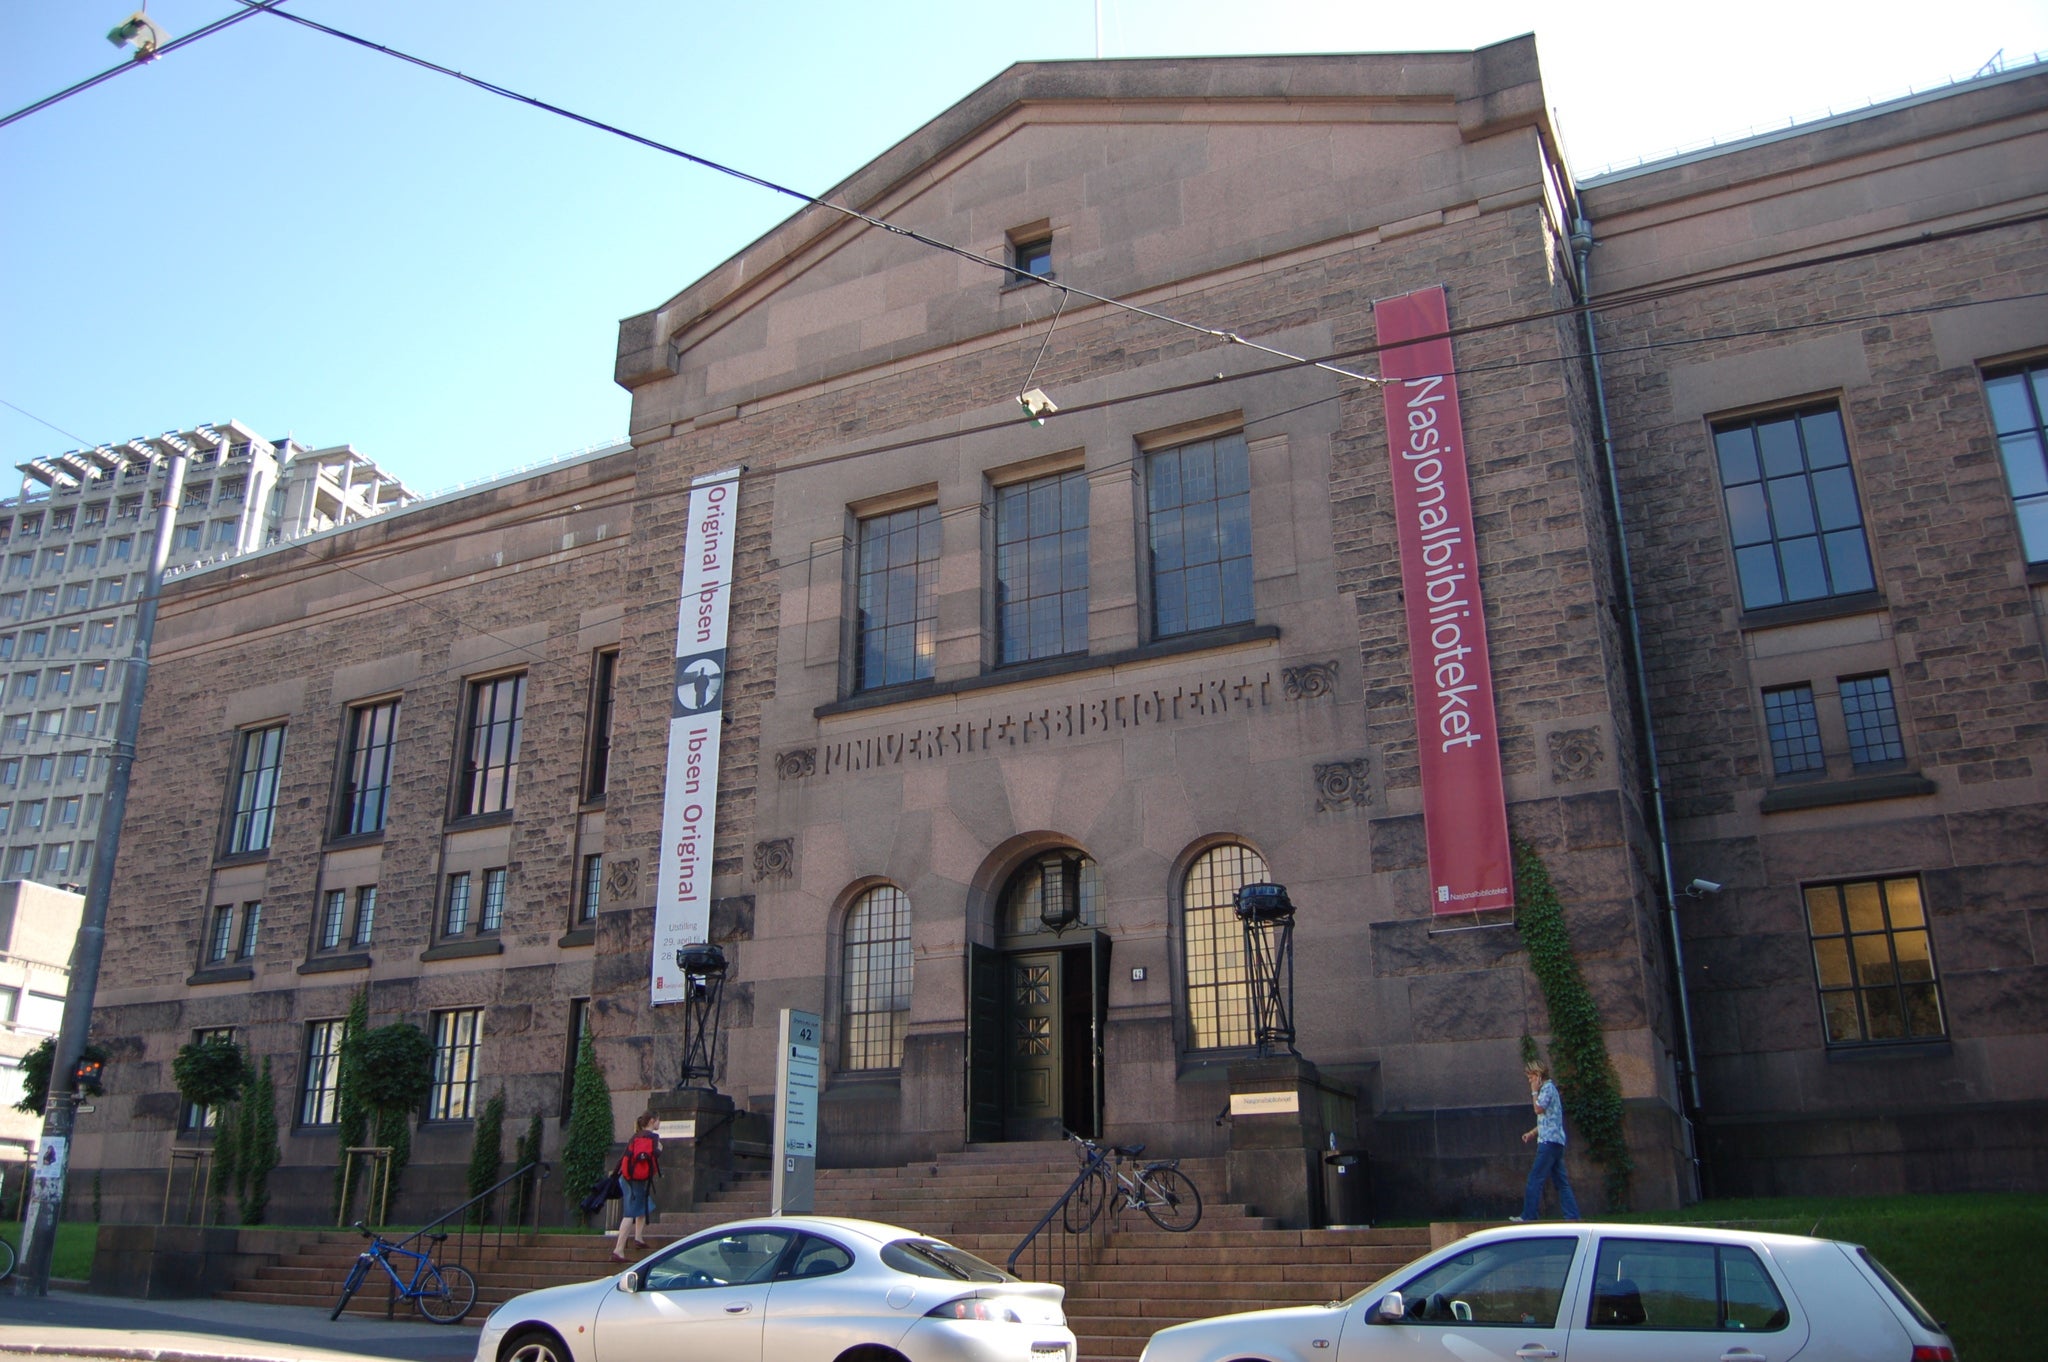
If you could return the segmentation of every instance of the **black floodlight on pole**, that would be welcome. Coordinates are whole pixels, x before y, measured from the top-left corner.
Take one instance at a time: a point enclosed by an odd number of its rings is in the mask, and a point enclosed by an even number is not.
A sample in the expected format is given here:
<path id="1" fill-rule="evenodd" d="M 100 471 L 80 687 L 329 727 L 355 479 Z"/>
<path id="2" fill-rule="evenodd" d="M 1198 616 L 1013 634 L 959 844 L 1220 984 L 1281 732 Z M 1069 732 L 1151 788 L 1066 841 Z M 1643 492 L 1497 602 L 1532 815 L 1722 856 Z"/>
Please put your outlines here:
<path id="1" fill-rule="evenodd" d="M 685 979 L 684 1014 L 684 1053 L 677 1091 L 696 1088 L 715 1093 L 716 1047 L 722 1012 L 722 993 L 729 965 L 720 946 L 708 943 L 697 943 L 681 947 L 676 954 L 677 965 Z"/>
<path id="2" fill-rule="evenodd" d="M 1294 908 L 1284 887 L 1270 882 L 1244 885 L 1235 894 L 1235 910 L 1244 931 L 1246 977 L 1253 1035 L 1261 1058 L 1280 1048 L 1299 1058 L 1293 1014 L 1293 944 Z"/>

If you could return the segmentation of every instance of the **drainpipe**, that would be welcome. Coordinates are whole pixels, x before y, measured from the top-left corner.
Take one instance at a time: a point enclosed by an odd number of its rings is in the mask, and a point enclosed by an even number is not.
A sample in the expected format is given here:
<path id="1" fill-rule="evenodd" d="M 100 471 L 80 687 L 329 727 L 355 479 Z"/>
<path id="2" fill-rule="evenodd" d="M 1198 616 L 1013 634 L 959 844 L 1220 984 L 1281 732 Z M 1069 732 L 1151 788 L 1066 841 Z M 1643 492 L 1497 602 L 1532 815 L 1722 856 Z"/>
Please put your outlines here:
<path id="1" fill-rule="evenodd" d="M 1607 484 L 1608 509 L 1615 527 L 1626 628 L 1634 674 L 1636 697 L 1650 779 L 1650 798 L 1670 942 L 1683 1047 L 1681 1097 L 1695 1198 L 1702 1195 L 1700 1159 L 1694 1122 L 1702 1109 L 1694 1038 L 1661 769 L 1645 667 L 1641 633 L 1598 342 L 1590 304 L 1589 261 L 1594 242 L 1590 223 L 1580 212 L 1575 217 L 1570 238 L 1583 327 L 1592 377 L 1599 449 Z"/>

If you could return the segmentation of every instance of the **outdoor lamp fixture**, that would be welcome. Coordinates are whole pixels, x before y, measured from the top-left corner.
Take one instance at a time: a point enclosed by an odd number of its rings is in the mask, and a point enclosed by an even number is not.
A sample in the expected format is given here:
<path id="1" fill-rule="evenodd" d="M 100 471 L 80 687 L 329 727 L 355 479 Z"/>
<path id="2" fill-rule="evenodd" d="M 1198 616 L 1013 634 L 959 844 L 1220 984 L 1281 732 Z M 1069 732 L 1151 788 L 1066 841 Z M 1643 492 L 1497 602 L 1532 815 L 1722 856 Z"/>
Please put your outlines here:
<path id="1" fill-rule="evenodd" d="M 729 965 L 719 945 L 698 942 L 681 948 L 676 953 L 677 966 L 684 976 L 684 1053 L 677 1091 L 696 1088 L 715 1093 L 716 1046 L 722 1011 L 722 993 Z"/>
<path id="2" fill-rule="evenodd" d="M 1040 919 L 1043 925 L 1057 935 L 1076 923 L 1080 916 L 1081 858 L 1070 853 L 1040 862 Z"/>
<path id="3" fill-rule="evenodd" d="M 1253 1035 L 1261 1059 L 1281 1048 L 1288 1054 L 1299 1058 L 1293 1014 L 1293 931 L 1295 910 L 1284 886 L 1270 882 L 1243 885 L 1235 894 L 1235 910 L 1244 932 L 1245 972 Z"/>
<path id="4" fill-rule="evenodd" d="M 168 33 L 148 17 L 144 11 L 138 11 L 106 34 L 108 41 L 117 47 L 134 47 L 136 61 L 145 62 L 153 60 L 159 47 L 169 41 Z"/>
<path id="5" fill-rule="evenodd" d="M 1042 389 L 1032 388 L 1019 394 L 1018 399 L 1027 417 L 1037 426 L 1043 426 L 1047 415 L 1057 412 L 1058 407 Z"/>

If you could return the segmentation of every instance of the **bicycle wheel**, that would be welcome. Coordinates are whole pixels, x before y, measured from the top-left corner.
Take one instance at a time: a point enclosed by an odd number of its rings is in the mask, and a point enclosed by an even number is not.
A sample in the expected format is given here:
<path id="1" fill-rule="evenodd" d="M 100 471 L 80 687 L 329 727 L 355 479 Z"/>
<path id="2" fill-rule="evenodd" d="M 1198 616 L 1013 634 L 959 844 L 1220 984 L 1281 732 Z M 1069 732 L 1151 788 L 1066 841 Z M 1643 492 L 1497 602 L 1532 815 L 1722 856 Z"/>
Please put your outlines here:
<path id="1" fill-rule="evenodd" d="M 433 1322 L 445 1324 L 459 1322 L 468 1314 L 476 1300 L 476 1285 L 473 1275 L 460 1265 L 448 1264 L 436 1267 L 430 1265 L 425 1276 L 418 1284 L 418 1294 L 414 1296 L 414 1304 L 419 1313 Z"/>
<path id="2" fill-rule="evenodd" d="M 1203 1215 L 1201 1197 L 1193 1182 L 1184 1174 L 1171 1167 L 1159 1167 L 1143 1171 L 1138 1179 L 1144 1199 L 1143 1208 L 1148 1217 L 1162 1229 L 1174 1232 L 1185 1232 L 1193 1229 Z"/>
<path id="3" fill-rule="evenodd" d="M 339 1298 L 330 1315 L 330 1319 L 338 1319 L 363 1281 L 369 1262 L 369 1255 L 361 1255 L 353 1264 L 343 1284 Z"/>
<path id="4" fill-rule="evenodd" d="M 14 1247 L 4 1239 L 0 1239 L 0 1280 L 4 1280 L 12 1274 L 16 1264 L 16 1252 Z"/>
<path id="5" fill-rule="evenodd" d="M 1075 1186 L 1062 1209 L 1063 1223 L 1067 1232 L 1079 1234 L 1088 1230 L 1099 1217 L 1110 1196 L 1109 1178 L 1106 1170 L 1099 1166 L 1089 1171 Z"/>

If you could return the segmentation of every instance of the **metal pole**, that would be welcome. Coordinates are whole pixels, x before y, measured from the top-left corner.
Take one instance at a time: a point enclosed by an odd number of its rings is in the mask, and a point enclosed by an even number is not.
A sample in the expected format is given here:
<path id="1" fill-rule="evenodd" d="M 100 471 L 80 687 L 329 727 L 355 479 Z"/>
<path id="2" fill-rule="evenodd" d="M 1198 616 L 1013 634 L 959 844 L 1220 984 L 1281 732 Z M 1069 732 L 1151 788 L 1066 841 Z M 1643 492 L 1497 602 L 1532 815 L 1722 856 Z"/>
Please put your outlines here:
<path id="1" fill-rule="evenodd" d="M 53 1054 L 41 1144 L 31 1181 L 31 1203 L 22 1230 L 22 1269 L 14 1278 L 15 1295 L 47 1295 L 57 1221 L 64 1194 L 78 1098 L 72 1074 L 85 1046 L 103 952 L 106 920 L 162 585 L 190 447 L 174 435 L 155 441 L 168 456 L 163 494 L 126 674 L 100 828 L 96 840 L 87 897 L 77 938 L 59 1035 Z"/>

